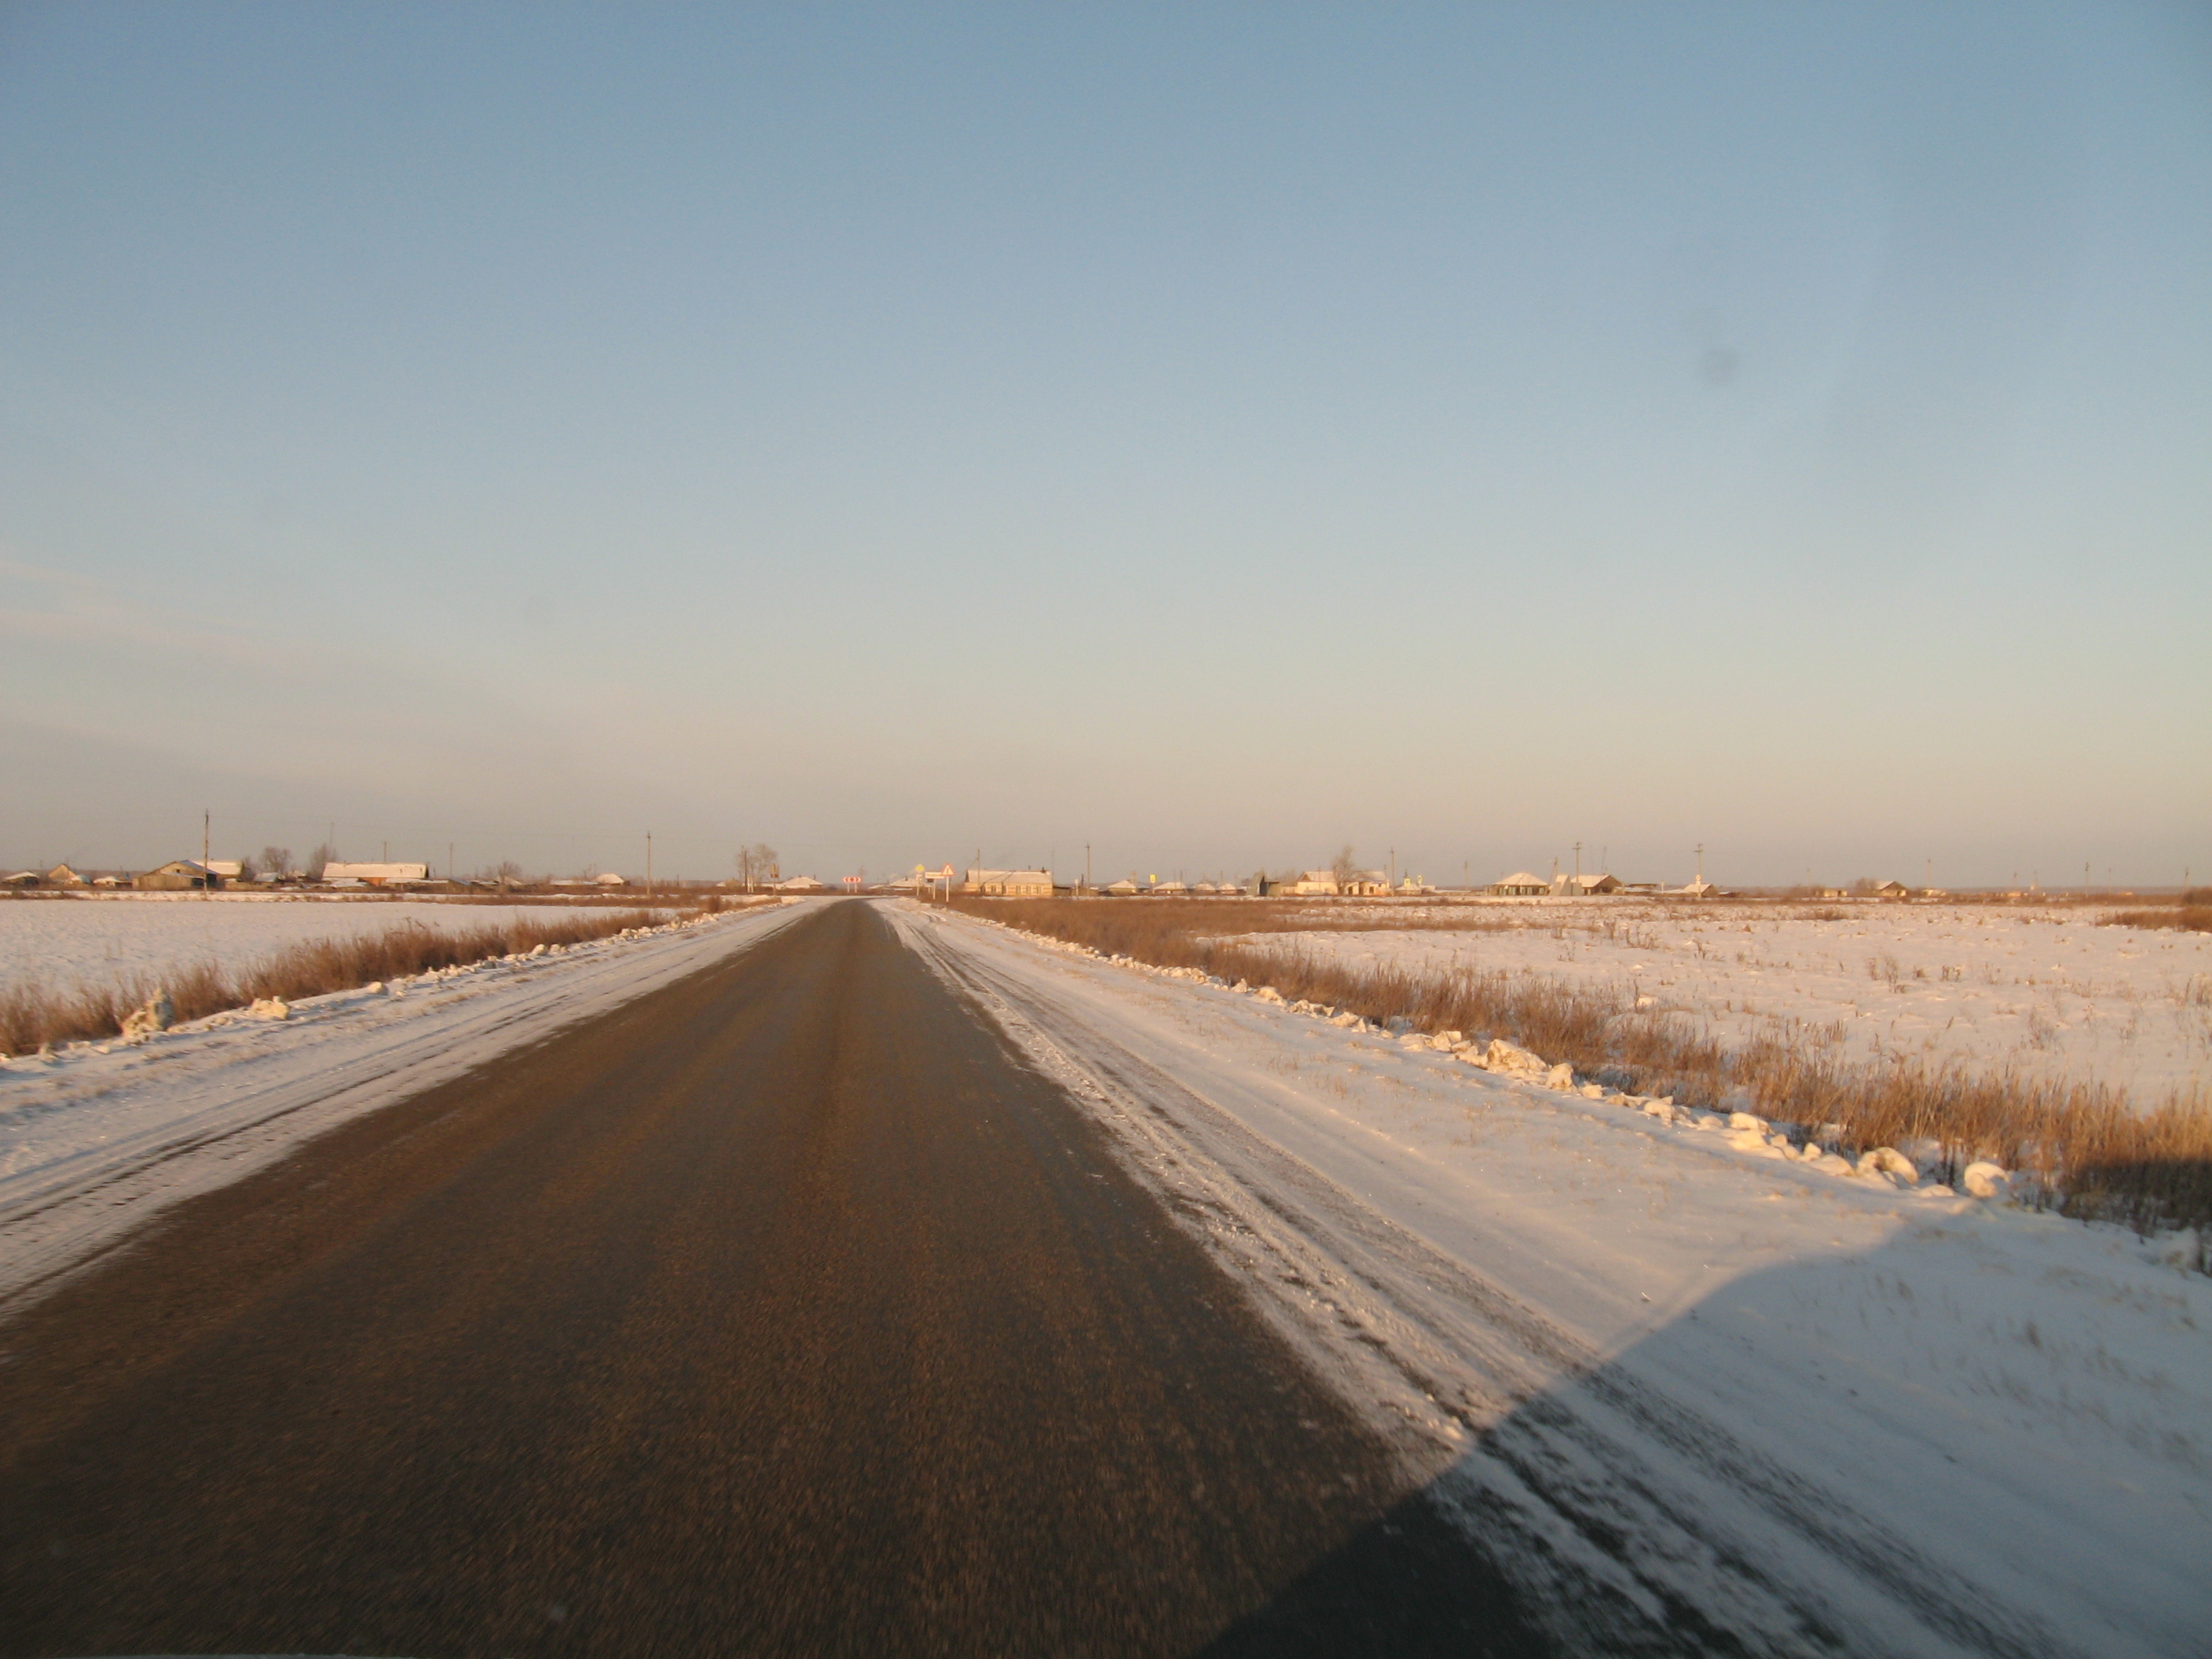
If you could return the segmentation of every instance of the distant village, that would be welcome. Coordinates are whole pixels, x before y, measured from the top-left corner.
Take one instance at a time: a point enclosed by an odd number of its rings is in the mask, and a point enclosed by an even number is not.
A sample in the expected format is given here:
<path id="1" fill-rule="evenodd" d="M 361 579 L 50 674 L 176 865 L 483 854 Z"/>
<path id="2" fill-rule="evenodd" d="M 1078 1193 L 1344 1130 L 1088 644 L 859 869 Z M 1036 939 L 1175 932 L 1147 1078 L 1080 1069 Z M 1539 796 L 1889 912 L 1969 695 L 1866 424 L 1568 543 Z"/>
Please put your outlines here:
<path id="1" fill-rule="evenodd" d="M 426 862 L 328 860 L 311 873 L 297 869 L 258 869 L 252 860 L 179 859 L 145 871 L 78 872 L 65 862 L 43 871 L 26 869 L 0 878 L 0 886 L 18 890 L 89 890 L 190 891 L 307 890 L 323 891 L 403 890 L 432 893 L 525 893 L 550 891 L 617 891 L 640 884 L 620 874 L 608 872 L 563 878 L 527 878 L 516 873 L 468 877 L 434 875 Z M 748 884 L 754 890 L 827 890 L 821 882 L 804 878 L 794 883 L 757 882 Z M 733 880 L 716 883 L 663 879 L 657 885 L 665 890 L 747 885 Z"/>
<path id="2" fill-rule="evenodd" d="M 605 872 L 568 877 L 525 877 L 511 865 L 488 875 L 438 877 L 426 862 L 323 860 L 310 871 L 291 867 L 288 860 L 177 859 L 145 871 L 78 871 L 67 863 L 0 875 L 0 890 L 54 894 L 96 891 L 210 892 L 222 890 L 410 891 L 428 895 L 564 895 L 728 890 L 803 895 L 832 892 L 908 894 L 926 896 L 1417 899 L 1443 897 L 1557 898 L 1637 897 L 1698 900 L 1736 896 L 1699 875 L 1681 887 L 1622 880 L 1609 872 L 1514 872 L 1486 884 L 1442 888 L 1415 874 L 1396 878 L 1382 869 L 1309 869 L 1288 875 L 1194 881 L 1133 875 L 1102 883 L 1060 880 L 1048 870 L 917 866 L 907 874 L 879 882 L 858 874 L 832 884 L 805 874 L 785 878 L 771 862 L 720 881 L 637 878 Z M 1850 887 L 1791 889 L 1792 896 L 1822 898 L 1942 898 L 1943 889 L 1863 880 Z"/>
<path id="3" fill-rule="evenodd" d="M 1385 870 L 1311 869 L 1285 877 L 1256 873 L 1241 881 L 1125 877 L 1105 883 L 1062 882 L 1045 869 L 1006 870 L 971 867 L 959 873 L 949 863 L 933 872 L 923 867 L 868 890 L 907 893 L 1015 897 L 1072 896 L 1239 898 L 1598 897 L 1613 896 L 1698 899 L 1735 896 L 1701 875 L 1679 888 L 1650 882 L 1625 882 L 1608 872 L 1537 875 L 1521 870 L 1479 886 L 1440 887 L 1415 874 L 1395 879 Z M 1811 897 L 1944 897 L 1943 890 L 1888 881 L 1811 890 Z"/>

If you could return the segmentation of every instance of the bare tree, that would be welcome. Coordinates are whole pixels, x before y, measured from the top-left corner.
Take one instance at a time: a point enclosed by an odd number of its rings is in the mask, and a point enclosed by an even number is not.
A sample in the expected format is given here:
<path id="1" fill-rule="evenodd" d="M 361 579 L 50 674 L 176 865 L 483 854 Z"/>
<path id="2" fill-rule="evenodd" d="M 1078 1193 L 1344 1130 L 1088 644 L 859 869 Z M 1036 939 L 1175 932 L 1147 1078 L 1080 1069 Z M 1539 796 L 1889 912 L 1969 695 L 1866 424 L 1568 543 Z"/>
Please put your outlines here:
<path id="1" fill-rule="evenodd" d="M 1352 845 L 1345 844 L 1333 860 L 1330 868 L 1340 890 L 1347 889 L 1360 872 Z"/>
<path id="2" fill-rule="evenodd" d="M 526 884 L 525 873 L 520 864 L 511 859 L 501 861 L 488 872 L 488 878 L 495 883 L 503 890 Z"/>
<path id="3" fill-rule="evenodd" d="M 260 872 L 281 877 L 289 873 L 293 867 L 293 854 L 288 848 L 271 845 L 265 846 L 252 864 L 257 865 Z"/>
<path id="4" fill-rule="evenodd" d="M 775 848 L 763 842 L 757 842 L 738 850 L 734 859 L 740 885 L 749 891 L 776 875 L 778 855 Z"/>
<path id="5" fill-rule="evenodd" d="M 321 880 L 327 865 L 342 858 L 338 848 L 326 842 L 318 845 L 310 855 L 305 873 L 310 880 Z"/>

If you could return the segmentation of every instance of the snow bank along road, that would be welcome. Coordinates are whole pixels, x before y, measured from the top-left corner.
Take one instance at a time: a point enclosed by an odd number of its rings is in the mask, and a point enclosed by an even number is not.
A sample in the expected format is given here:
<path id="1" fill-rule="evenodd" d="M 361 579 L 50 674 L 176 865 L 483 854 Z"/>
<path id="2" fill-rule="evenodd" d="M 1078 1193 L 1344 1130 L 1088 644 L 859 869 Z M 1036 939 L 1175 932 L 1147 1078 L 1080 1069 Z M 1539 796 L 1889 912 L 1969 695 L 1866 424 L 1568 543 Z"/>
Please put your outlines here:
<path id="1" fill-rule="evenodd" d="M 404 981 L 301 1000 L 270 1021 L 245 1010 L 222 1012 L 139 1041 L 73 1044 L 49 1060 L 27 1055 L 0 1063 L 0 1310 L 119 1239 L 161 1206 L 233 1180 L 335 1124 L 421 1091 L 672 981 L 793 921 L 793 910 L 783 906 L 659 926 L 642 933 L 422 974 Z"/>
<path id="2" fill-rule="evenodd" d="M 18 1295 L 0 1346 L 0 1651 L 1869 1652 L 2205 1652 L 2211 1308 L 2204 1285 L 2129 1238 L 1990 1206 L 1835 1181 L 1723 1143 L 1210 988 L 1095 962 L 963 919 L 838 902 L 490 1066 L 463 1071 L 167 1210 L 94 1265 Z M 99 1207 L 90 1188 L 47 1214 Z"/>

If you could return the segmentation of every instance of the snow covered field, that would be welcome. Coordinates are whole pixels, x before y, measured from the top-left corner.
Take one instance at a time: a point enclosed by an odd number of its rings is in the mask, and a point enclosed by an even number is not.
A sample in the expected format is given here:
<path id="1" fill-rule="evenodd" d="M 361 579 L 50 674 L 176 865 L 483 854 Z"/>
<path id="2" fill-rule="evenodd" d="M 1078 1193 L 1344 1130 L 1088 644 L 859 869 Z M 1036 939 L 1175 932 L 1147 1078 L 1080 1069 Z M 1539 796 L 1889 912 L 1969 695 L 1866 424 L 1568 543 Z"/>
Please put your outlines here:
<path id="1" fill-rule="evenodd" d="M 516 958 L 426 974 L 387 986 L 299 1000 L 283 1019 L 262 1019 L 246 1011 L 221 1013 L 141 1040 L 70 1045 L 48 1060 L 28 1055 L 0 1063 L 0 1305 L 98 1254 L 168 1203 L 233 1181 L 338 1122 L 414 1094 L 697 969 L 788 923 L 799 910 L 789 901 Z M 324 904 L 309 937 L 328 937 L 345 906 Z M 0 905 L 4 910 L 94 908 L 89 905 Z"/>
<path id="2" fill-rule="evenodd" d="M 1483 1537 L 1569 1651 L 1678 1650 L 1721 1630 L 1749 1651 L 2148 1655 L 2204 1651 L 2212 1586 L 2212 1280 L 2188 1268 L 2193 1240 L 2141 1241 L 2125 1231 L 1790 1162 L 1753 1137 L 1662 1121 L 1472 1066 L 1414 1039 L 1353 1030 L 1166 971 L 1114 964 L 963 916 L 909 909 L 898 919 L 907 938 L 1117 1136 L 1128 1164 L 1401 1452 L 1431 1499 Z"/>
<path id="3" fill-rule="evenodd" d="M 0 993 L 24 981 L 58 989 L 132 975 L 154 982 L 177 969 L 210 959 L 232 970 L 296 943 L 380 933 L 402 925 L 449 928 L 501 925 L 518 917 L 544 918 L 563 914 L 558 907 L 343 897 L 151 895 L 0 902 Z"/>
<path id="4" fill-rule="evenodd" d="M 1815 920 L 1803 906 L 1660 907 L 1615 901 L 1544 902 L 1455 907 L 1351 907 L 1319 913 L 1349 920 L 1372 915 L 1373 931 L 1267 932 L 1237 937 L 1240 943 L 1355 963 L 1420 969 L 1454 966 L 1626 986 L 1705 1023 L 1730 1041 L 1790 1022 L 1857 1060 L 1902 1054 L 2116 1084 L 2145 1105 L 2212 1077 L 2212 935 L 2096 926 L 2094 911 L 2069 908 L 1875 904 L 1838 906 L 1843 920 Z M 1471 924 L 1467 932 L 1434 927 L 1455 917 Z"/>

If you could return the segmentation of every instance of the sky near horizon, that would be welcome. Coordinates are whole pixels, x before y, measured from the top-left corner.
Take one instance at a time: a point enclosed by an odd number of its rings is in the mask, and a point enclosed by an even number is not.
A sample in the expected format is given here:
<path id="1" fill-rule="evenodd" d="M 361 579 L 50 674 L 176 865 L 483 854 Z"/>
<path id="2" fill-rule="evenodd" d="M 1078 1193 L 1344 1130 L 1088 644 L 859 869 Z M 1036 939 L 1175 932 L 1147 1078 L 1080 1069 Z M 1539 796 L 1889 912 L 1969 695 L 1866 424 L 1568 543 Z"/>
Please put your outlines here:
<path id="1" fill-rule="evenodd" d="M 204 808 L 221 855 L 336 837 L 348 855 L 623 869 L 719 876 L 756 839 L 823 878 L 946 860 L 1199 876 L 1325 862 L 1340 844 L 1443 882 L 1572 860 L 1649 879 L 1761 883 L 1879 878 L 2167 884 L 2212 872 L 2212 13 L 2194 6 L 499 8 L 78 4 L 0 13 L 0 862 L 141 866 L 197 850 Z"/>

